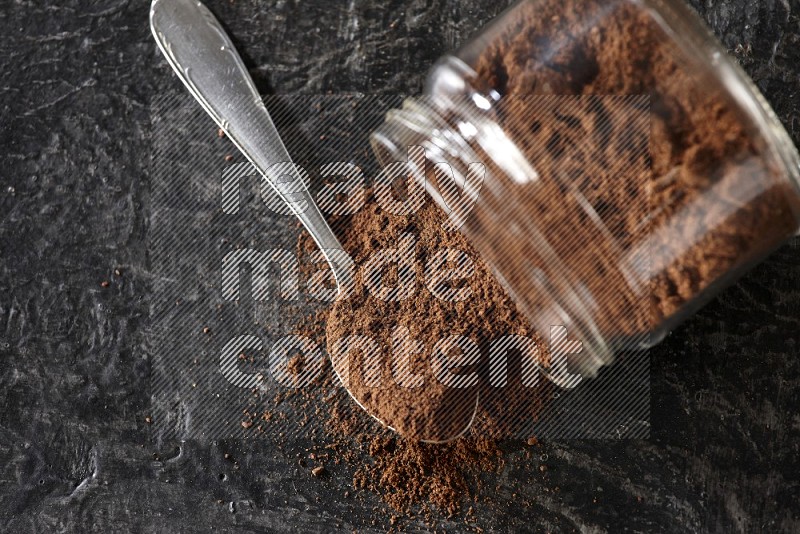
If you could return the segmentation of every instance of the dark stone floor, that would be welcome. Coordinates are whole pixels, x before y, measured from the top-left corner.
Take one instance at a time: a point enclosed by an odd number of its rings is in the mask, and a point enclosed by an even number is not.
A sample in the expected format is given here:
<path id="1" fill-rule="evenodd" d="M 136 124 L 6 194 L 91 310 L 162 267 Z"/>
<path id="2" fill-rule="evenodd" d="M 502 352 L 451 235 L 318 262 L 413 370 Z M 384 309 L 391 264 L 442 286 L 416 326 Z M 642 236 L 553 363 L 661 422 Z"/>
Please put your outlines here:
<path id="1" fill-rule="evenodd" d="M 182 91 L 149 35 L 146 2 L 121 0 L 42 2 L 2 0 L 0 59 L 0 136 L 0 258 L 0 530 L 10 532 L 155 532 L 332 530 L 387 530 L 389 513 L 376 513 L 377 498 L 368 493 L 345 499 L 351 480 L 344 466 L 323 482 L 313 481 L 295 465 L 291 444 L 281 451 L 254 443 L 151 443 L 145 418 L 149 413 L 147 329 L 152 286 L 147 247 L 150 199 L 151 103 L 156 95 Z M 649 441 L 546 442 L 540 449 L 550 457 L 546 480 L 521 461 L 514 443 L 493 506 L 478 506 L 475 524 L 487 530 L 797 532 L 800 525 L 800 240 L 794 239 L 652 350 L 652 432 Z M 474 0 L 302 1 L 212 0 L 208 4 L 226 24 L 263 92 L 324 92 L 409 93 L 419 91 L 425 71 L 436 58 L 459 44 L 501 9 L 492 3 Z M 765 93 L 796 142 L 800 142 L 800 6 L 796 0 L 693 0 L 693 4 Z M 471 528 L 458 518 L 438 523 L 448 530 Z M 235 454 L 242 468 L 230 473 L 223 453 Z"/>

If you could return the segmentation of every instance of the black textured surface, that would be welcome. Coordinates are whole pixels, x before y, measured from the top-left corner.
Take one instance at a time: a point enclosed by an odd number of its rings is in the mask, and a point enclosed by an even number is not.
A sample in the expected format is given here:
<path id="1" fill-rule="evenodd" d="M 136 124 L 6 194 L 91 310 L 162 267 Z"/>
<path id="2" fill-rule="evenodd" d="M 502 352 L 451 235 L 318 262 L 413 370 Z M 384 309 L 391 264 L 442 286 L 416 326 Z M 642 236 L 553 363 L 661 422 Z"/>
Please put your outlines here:
<path id="1" fill-rule="evenodd" d="M 150 104 L 155 94 L 182 91 L 148 34 L 146 2 L 69 0 L 56 4 L 3 0 L 0 99 L 2 125 L 0 224 L 0 530 L 12 532 L 81 531 L 219 531 L 388 529 L 389 517 L 372 494 L 343 497 L 350 485 L 349 467 L 335 467 L 324 481 L 313 480 L 295 462 L 291 443 L 283 450 L 265 449 L 261 443 L 163 444 L 157 450 L 148 439 L 149 400 L 146 326 L 153 283 L 145 250 L 149 210 Z M 549 457 L 546 476 L 520 460 L 519 445 L 509 444 L 509 463 L 496 481 L 495 504 L 479 506 L 473 523 L 486 529 L 784 531 L 800 530 L 800 241 L 794 239 L 652 351 L 652 436 L 649 441 L 545 443 L 540 450 Z M 501 7 L 477 0 L 362 2 L 216 0 L 208 3 L 229 28 L 263 92 L 415 92 L 429 64 L 482 26 Z M 765 93 L 797 143 L 800 137 L 800 5 L 794 0 L 692 2 Z M 471 527 L 458 518 L 439 522 L 449 530 Z M 240 468 L 223 458 L 227 451 Z"/>

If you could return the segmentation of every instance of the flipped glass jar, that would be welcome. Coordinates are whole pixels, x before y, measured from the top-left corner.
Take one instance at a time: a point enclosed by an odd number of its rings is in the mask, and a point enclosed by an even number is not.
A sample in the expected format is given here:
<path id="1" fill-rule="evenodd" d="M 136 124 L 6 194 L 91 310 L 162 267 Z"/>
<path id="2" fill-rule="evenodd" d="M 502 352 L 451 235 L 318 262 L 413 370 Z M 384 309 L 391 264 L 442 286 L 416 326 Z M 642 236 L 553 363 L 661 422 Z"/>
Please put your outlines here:
<path id="1" fill-rule="evenodd" d="M 416 178 L 470 240 L 539 332 L 562 337 L 562 342 L 549 348 L 564 352 L 572 371 L 591 377 L 619 351 L 651 346 L 747 269 L 797 233 L 800 222 L 800 156 L 764 98 L 697 17 L 681 0 L 524 0 L 513 5 L 460 50 L 441 59 L 429 73 L 423 97 L 406 100 L 401 109 L 391 111 L 370 139 L 381 164 L 407 160 L 410 146 L 425 148 L 426 164 L 417 167 Z M 563 343 L 563 335 L 582 344 Z"/>

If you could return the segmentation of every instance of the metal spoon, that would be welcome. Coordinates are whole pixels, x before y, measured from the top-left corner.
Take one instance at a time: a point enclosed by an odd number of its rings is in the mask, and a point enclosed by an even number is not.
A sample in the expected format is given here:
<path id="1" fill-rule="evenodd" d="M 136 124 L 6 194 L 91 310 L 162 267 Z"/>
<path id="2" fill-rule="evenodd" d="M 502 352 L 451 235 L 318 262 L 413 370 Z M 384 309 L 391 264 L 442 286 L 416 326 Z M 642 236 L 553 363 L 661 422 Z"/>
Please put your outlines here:
<path id="1" fill-rule="evenodd" d="M 336 281 L 339 298 L 347 296 L 352 288 L 354 263 L 330 228 L 297 171 L 287 181 L 285 175 L 273 176 L 267 172 L 276 163 L 288 163 L 292 161 L 258 92 L 252 79 L 224 29 L 210 11 L 198 0 L 153 0 L 150 12 L 151 31 L 161 51 L 189 91 L 241 152 L 300 220 L 321 250 L 329 264 Z M 471 419 L 465 429 L 456 436 L 449 436 L 444 441 L 454 439 L 464 433 L 472 423 Z M 384 426 L 395 430 L 373 414 L 369 414 Z M 356 404 L 367 411 L 355 396 L 348 390 Z M 442 440 L 424 440 L 432 443 Z"/>

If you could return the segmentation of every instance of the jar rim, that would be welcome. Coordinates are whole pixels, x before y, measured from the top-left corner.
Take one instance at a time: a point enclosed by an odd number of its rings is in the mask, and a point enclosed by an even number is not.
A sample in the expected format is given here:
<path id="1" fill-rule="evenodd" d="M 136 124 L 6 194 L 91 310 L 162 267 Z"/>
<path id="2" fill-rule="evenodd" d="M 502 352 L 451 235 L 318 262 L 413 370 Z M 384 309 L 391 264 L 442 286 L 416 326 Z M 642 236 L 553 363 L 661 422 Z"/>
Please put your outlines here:
<path id="1" fill-rule="evenodd" d="M 599 329 L 587 304 L 577 288 L 572 286 L 568 268 L 560 258 L 556 258 L 558 279 L 550 279 L 542 273 L 537 288 L 546 295 L 552 309 L 544 310 L 527 309 L 524 299 L 515 294 L 513 286 L 504 279 L 499 268 L 490 261 L 486 261 L 495 276 L 521 311 L 544 339 L 552 333 L 541 329 L 556 326 L 565 326 L 569 335 L 581 342 L 581 350 L 574 354 L 566 354 L 566 370 L 569 375 L 579 374 L 584 377 L 592 378 L 596 376 L 600 368 L 614 362 L 614 351 Z M 426 151 L 426 166 L 432 160 L 427 155 L 433 152 L 439 155 L 446 150 L 439 145 L 446 145 L 451 139 L 440 139 L 438 144 L 432 141 L 432 137 L 442 136 L 444 122 L 437 116 L 421 116 L 422 112 L 437 115 L 441 109 L 430 101 L 419 102 L 408 98 L 401 108 L 392 110 L 387 114 L 386 121 L 371 133 L 370 140 L 373 152 L 382 166 L 406 159 L 408 147 L 413 145 L 422 146 Z M 426 179 L 425 172 L 414 168 L 413 177 L 421 183 L 433 201 L 451 218 L 451 211 L 438 189 Z M 552 382 L 561 387 L 571 387 L 562 380 L 557 374 L 548 377 Z M 541 317 L 558 317 L 558 324 L 542 324 Z M 485 169 L 484 187 L 492 183 L 491 170 Z M 465 141 L 464 146 L 469 150 L 467 159 L 479 158 Z M 631 347 L 630 342 L 615 345 L 614 349 Z M 451 165 L 454 174 L 463 174 L 456 165 Z M 475 242 L 469 232 L 464 232 L 467 238 Z M 467 153 L 454 150 L 456 154 L 462 156 Z M 458 137 L 459 131 L 451 130 Z M 542 245 L 550 249 L 546 242 Z M 462 175 L 461 180 L 466 183 Z"/>

